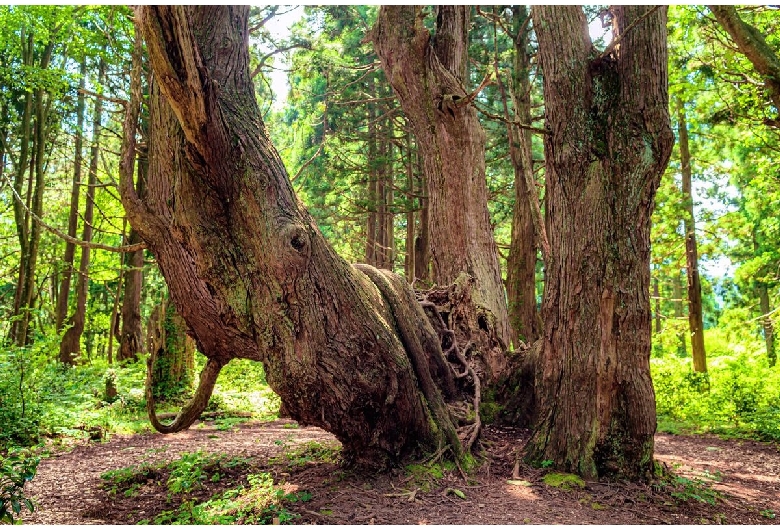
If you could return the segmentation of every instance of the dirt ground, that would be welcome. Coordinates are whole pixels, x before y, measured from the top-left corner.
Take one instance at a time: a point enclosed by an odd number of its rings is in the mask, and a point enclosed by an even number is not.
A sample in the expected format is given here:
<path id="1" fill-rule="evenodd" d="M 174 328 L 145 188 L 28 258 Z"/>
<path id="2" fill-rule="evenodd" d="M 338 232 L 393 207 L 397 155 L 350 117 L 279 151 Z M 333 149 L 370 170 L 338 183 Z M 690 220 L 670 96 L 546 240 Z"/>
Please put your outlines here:
<path id="1" fill-rule="evenodd" d="M 519 467 L 520 481 L 511 482 L 516 452 L 527 439 L 527 433 L 518 429 L 489 427 L 482 437 L 486 460 L 466 481 L 458 471 L 446 472 L 443 478 L 427 484 L 404 470 L 369 476 L 344 471 L 335 464 L 310 461 L 295 467 L 270 459 L 309 441 L 338 445 L 331 435 L 316 428 L 298 428 L 285 419 L 268 423 L 247 422 L 224 432 L 208 421 L 179 434 L 114 435 L 108 442 L 84 444 L 41 461 L 36 478 L 27 486 L 27 494 L 35 500 L 38 511 L 22 516 L 25 524 L 133 524 L 175 507 L 169 500 L 165 487 L 143 487 L 135 496 L 111 495 L 102 487 L 101 473 L 145 462 L 163 462 L 178 458 L 181 453 L 202 450 L 251 459 L 252 473 L 261 470 L 273 473 L 275 481 L 288 489 L 311 492 L 311 501 L 292 505 L 290 510 L 299 514 L 295 524 L 719 524 L 774 524 L 780 521 L 780 451 L 777 446 L 749 441 L 722 440 L 717 437 L 658 435 L 656 439 L 656 457 L 682 478 L 668 481 L 668 486 L 588 482 L 583 489 L 563 490 L 544 484 L 545 470 Z M 226 476 L 221 483 L 207 485 L 202 496 L 229 488 L 242 478 Z M 718 492 L 714 505 L 696 500 L 696 496 L 709 499 L 713 491 Z"/>

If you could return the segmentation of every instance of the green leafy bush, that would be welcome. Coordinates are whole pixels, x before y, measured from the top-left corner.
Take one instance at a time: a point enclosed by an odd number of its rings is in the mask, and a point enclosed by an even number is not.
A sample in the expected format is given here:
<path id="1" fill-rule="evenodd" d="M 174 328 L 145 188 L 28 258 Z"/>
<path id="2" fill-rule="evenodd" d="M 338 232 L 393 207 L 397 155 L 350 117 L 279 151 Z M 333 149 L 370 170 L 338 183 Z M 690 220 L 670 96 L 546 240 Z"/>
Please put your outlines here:
<path id="1" fill-rule="evenodd" d="M 24 484 L 34 478 L 40 458 L 34 457 L 23 451 L 13 451 L 4 457 L 0 454 L 0 522 L 14 523 L 25 506 L 30 512 L 34 511 L 34 505 L 32 501 L 24 496 Z"/>
<path id="2" fill-rule="evenodd" d="M 184 502 L 175 510 L 164 511 L 154 518 L 154 524 L 269 524 L 276 522 L 283 524 L 293 521 L 298 515 L 290 511 L 289 506 L 294 503 L 310 501 L 312 497 L 309 492 L 304 491 L 285 493 L 283 489 L 273 484 L 273 477 L 268 473 L 247 475 L 248 486 L 242 485 L 215 495 L 207 501 L 200 503 L 190 500 Z M 140 523 L 150 523 L 146 519 Z"/>
<path id="3" fill-rule="evenodd" d="M 778 367 L 770 368 L 763 353 L 749 354 L 737 344 L 731 355 L 711 356 L 708 360 L 709 373 L 705 375 L 692 372 L 691 360 L 672 356 L 651 359 L 651 370 L 656 393 L 656 402 L 659 424 L 668 430 L 678 427 L 696 432 L 704 431 L 734 436 L 749 437 L 769 441 L 780 441 L 780 371 Z"/>

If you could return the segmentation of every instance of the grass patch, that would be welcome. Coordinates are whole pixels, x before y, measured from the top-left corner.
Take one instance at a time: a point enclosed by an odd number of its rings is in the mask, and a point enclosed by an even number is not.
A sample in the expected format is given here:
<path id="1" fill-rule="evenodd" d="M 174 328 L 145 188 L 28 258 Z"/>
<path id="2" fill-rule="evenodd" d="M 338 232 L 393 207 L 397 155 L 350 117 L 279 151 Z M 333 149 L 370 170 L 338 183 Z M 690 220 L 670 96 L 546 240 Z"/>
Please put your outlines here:
<path id="1" fill-rule="evenodd" d="M 248 484 L 229 489 L 213 496 L 205 502 L 185 501 L 175 510 L 163 511 L 152 520 L 142 520 L 139 524 L 202 524 L 284 524 L 293 522 L 299 515 L 292 511 L 292 505 L 309 501 L 312 497 L 310 493 L 305 491 L 285 491 L 284 487 L 275 485 L 272 476 L 268 473 L 260 473 L 247 475 Z"/>

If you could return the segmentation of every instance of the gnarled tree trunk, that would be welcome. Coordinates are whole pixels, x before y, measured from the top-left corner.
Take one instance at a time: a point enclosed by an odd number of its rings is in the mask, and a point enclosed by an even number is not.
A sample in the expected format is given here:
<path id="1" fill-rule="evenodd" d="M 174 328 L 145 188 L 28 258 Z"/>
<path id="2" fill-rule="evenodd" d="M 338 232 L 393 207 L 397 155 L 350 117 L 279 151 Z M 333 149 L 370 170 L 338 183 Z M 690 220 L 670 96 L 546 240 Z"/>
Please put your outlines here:
<path id="1" fill-rule="evenodd" d="M 543 72 L 547 135 L 545 142 L 548 237 L 551 249 L 543 306 L 545 326 L 536 387 L 540 420 L 528 448 L 527 459 L 532 462 L 551 460 L 556 467 L 588 477 L 615 475 L 634 477 L 649 476 L 653 468 L 653 437 L 656 426 L 654 393 L 649 368 L 650 346 L 650 221 L 654 195 L 669 158 L 674 138 L 670 127 L 667 86 L 666 7 L 614 6 L 612 12 L 617 44 L 609 53 L 595 58 L 583 9 L 575 6 L 533 6 L 533 18 L 539 44 L 539 60 Z"/>
<path id="2" fill-rule="evenodd" d="M 491 315 L 485 325 L 493 328 L 504 343 L 482 353 L 489 382 L 495 381 L 506 366 L 504 351 L 510 340 L 506 298 L 488 211 L 484 156 L 485 134 L 464 89 L 466 83 L 469 6 L 438 6 L 435 37 L 425 28 L 420 6 L 382 6 L 372 35 L 377 55 L 411 125 L 422 157 L 428 187 L 430 243 L 433 266 L 432 280 L 439 284 L 451 284 L 464 271 L 476 278 L 475 301 L 485 307 Z"/>
<path id="3" fill-rule="evenodd" d="M 270 386 L 280 395 L 290 415 L 301 423 L 320 426 L 338 436 L 348 460 L 374 467 L 397 461 L 416 452 L 449 444 L 457 456 L 463 453 L 439 387 L 446 388 L 447 374 L 440 344 L 404 280 L 360 271 L 345 263 L 326 242 L 312 218 L 296 198 L 280 158 L 269 141 L 255 97 L 248 66 L 247 8 L 214 6 L 149 6 L 136 9 L 136 22 L 145 39 L 156 81 L 151 91 L 149 168 L 146 200 L 139 201 L 131 181 L 137 106 L 131 104 L 126 118 L 120 188 L 129 219 L 154 254 L 169 287 L 171 298 L 207 360 L 194 401 L 165 430 L 185 429 L 204 408 L 220 368 L 235 357 L 263 361 Z M 138 66 L 134 68 L 134 101 L 138 101 Z"/>

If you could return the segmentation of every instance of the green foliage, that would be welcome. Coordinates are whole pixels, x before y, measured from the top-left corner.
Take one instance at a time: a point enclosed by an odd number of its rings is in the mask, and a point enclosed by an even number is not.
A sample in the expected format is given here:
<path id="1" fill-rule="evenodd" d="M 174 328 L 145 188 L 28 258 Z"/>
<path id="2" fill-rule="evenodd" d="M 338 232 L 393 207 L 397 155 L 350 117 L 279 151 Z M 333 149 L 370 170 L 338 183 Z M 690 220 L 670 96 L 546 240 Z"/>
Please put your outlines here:
<path id="1" fill-rule="evenodd" d="M 214 496 L 201 504 L 191 500 L 183 503 L 176 510 L 164 511 L 154 518 L 154 524 L 269 524 L 273 523 L 284 524 L 292 522 L 298 515 L 290 511 L 290 505 L 300 502 L 308 502 L 312 497 L 310 493 L 304 491 L 285 493 L 284 489 L 274 485 L 273 478 L 269 473 L 247 475 L 248 485 L 227 490 Z"/>
<path id="2" fill-rule="evenodd" d="M 39 459 L 24 451 L 13 450 L 6 456 L 0 455 L 0 523 L 14 523 L 25 506 L 30 512 L 34 511 L 35 507 L 32 501 L 24 496 L 24 485 L 35 477 Z"/>
<path id="3" fill-rule="evenodd" d="M 219 470 L 228 469 L 246 465 L 247 459 L 234 457 L 230 459 L 223 453 L 207 453 L 200 450 L 192 453 L 182 453 L 179 459 L 170 462 L 166 466 L 170 473 L 167 483 L 168 490 L 174 494 L 188 493 L 201 488 L 204 481 L 219 476 Z"/>
<path id="4" fill-rule="evenodd" d="M 116 495 L 120 490 L 127 496 L 132 496 L 137 489 L 139 485 L 150 479 L 158 478 L 164 465 L 154 465 L 147 462 L 144 462 L 136 466 L 131 466 L 105 472 L 101 476 L 103 483 L 103 487 L 111 495 Z"/>
<path id="5" fill-rule="evenodd" d="M 340 458 L 341 450 L 339 446 L 328 444 L 324 444 L 314 441 L 309 441 L 293 450 L 285 452 L 282 456 L 270 459 L 268 463 L 277 464 L 286 462 L 289 468 L 294 468 L 303 467 L 310 463 L 338 463 Z"/>
<path id="6" fill-rule="evenodd" d="M 430 492 L 444 477 L 445 473 L 452 472 L 456 469 L 456 463 L 447 460 L 421 464 L 411 464 L 406 466 L 406 471 L 411 478 L 411 482 L 423 492 Z"/>
<path id="7" fill-rule="evenodd" d="M 760 353 L 749 354 L 743 351 L 729 356 L 712 357 L 708 360 L 709 378 L 691 371 L 690 360 L 672 357 L 651 359 L 651 371 L 656 392 L 656 406 L 660 426 L 667 430 L 707 431 L 722 434 L 776 441 L 780 440 L 780 374 L 777 369 L 770 369 L 764 356 Z M 705 379 L 709 380 L 710 391 L 706 392 Z"/>
<path id="8" fill-rule="evenodd" d="M 705 471 L 702 476 L 690 478 L 673 473 L 667 473 L 653 486 L 659 490 L 668 491 L 672 497 L 680 501 L 686 502 L 691 500 L 712 505 L 715 505 L 718 499 L 724 497 L 721 493 L 711 487 L 712 482 L 720 480 L 720 472 L 712 474 Z"/>

